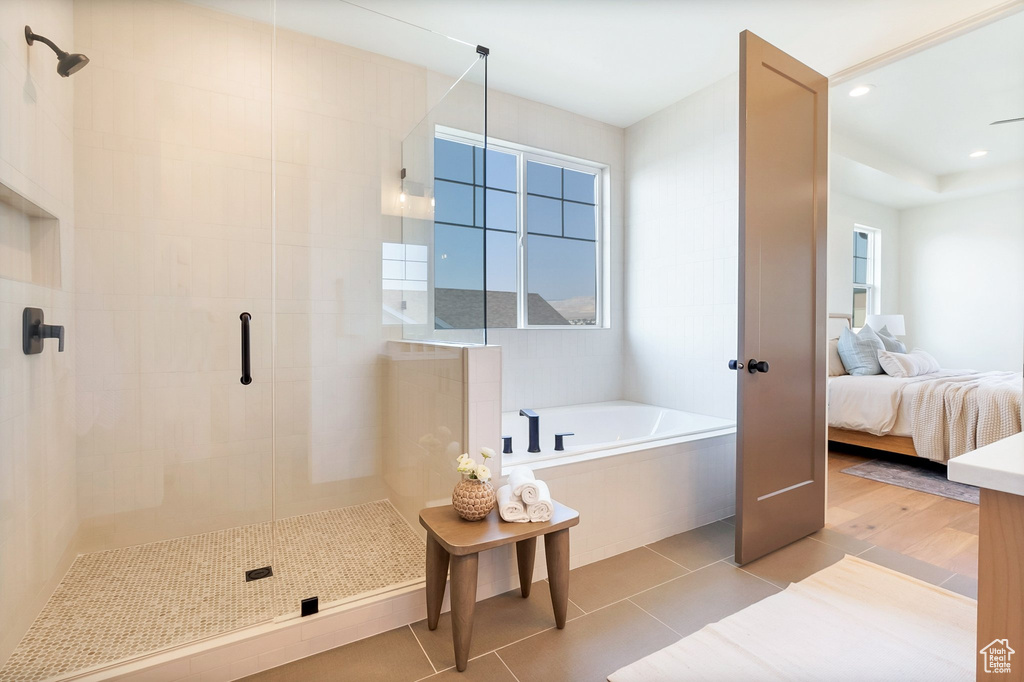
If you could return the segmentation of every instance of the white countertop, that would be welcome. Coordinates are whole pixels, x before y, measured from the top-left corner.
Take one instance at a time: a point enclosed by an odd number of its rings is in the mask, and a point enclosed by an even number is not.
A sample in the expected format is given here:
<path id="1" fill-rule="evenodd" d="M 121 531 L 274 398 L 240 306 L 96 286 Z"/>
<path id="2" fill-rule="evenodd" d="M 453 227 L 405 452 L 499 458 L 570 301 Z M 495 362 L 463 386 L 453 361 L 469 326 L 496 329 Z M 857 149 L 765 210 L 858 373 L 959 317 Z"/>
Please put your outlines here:
<path id="1" fill-rule="evenodd" d="M 949 480 L 1007 493 L 1024 496 L 1024 433 L 1020 433 L 949 460 L 947 474 Z"/>

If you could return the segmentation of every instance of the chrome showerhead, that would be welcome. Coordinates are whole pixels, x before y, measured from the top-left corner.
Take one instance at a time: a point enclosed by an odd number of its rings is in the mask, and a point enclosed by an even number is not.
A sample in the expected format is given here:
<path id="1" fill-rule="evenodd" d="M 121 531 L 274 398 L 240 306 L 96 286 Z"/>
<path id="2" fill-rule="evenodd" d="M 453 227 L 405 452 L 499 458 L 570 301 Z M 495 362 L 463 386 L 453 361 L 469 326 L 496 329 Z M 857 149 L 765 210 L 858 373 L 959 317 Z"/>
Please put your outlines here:
<path id="1" fill-rule="evenodd" d="M 57 72 L 63 77 L 67 77 L 83 68 L 89 62 L 89 58 L 82 54 L 65 52 L 55 45 L 52 41 L 45 37 L 34 33 L 30 27 L 26 25 L 25 30 L 26 43 L 31 46 L 36 41 L 42 42 L 48 46 L 54 51 L 58 58 Z"/>

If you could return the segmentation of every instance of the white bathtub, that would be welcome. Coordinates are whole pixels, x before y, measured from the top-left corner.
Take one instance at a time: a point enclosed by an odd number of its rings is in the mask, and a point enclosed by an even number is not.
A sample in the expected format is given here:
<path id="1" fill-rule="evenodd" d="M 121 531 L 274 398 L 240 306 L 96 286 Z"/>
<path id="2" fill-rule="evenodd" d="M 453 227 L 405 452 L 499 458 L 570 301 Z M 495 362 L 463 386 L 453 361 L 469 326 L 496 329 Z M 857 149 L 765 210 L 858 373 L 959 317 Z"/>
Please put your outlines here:
<path id="1" fill-rule="evenodd" d="M 643 449 L 735 433 L 735 421 L 628 401 L 612 401 L 533 410 L 540 416 L 540 453 L 529 453 L 528 420 L 516 410 L 502 413 L 502 435 L 512 435 L 513 454 L 502 454 L 502 467 L 505 472 L 509 467 L 526 463 L 535 468 L 621 454 Z M 567 432 L 575 434 L 564 438 L 564 450 L 556 452 L 554 434 Z"/>

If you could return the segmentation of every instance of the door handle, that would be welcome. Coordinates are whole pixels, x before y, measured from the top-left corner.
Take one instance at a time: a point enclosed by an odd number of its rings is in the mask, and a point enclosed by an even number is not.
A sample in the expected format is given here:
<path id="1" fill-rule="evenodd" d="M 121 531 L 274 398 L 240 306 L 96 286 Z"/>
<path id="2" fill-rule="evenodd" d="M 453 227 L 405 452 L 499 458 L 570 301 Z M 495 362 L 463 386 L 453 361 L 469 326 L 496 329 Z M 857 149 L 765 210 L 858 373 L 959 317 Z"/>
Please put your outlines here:
<path id="1" fill-rule="evenodd" d="M 242 375 L 240 381 L 243 385 L 248 385 L 252 383 L 250 349 L 250 326 L 251 316 L 248 312 L 244 312 L 240 315 L 241 325 L 241 367 Z"/>
<path id="2" fill-rule="evenodd" d="M 769 369 L 769 363 L 766 361 L 758 361 L 755 359 L 750 359 L 747 366 L 750 373 L 755 373 L 759 372 L 764 373 L 768 373 Z"/>
<path id="3" fill-rule="evenodd" d="M 729 361 L 728 365 L 729 369 L 734 370 L 744 369 L 744 364 L 734 359 Z"/>

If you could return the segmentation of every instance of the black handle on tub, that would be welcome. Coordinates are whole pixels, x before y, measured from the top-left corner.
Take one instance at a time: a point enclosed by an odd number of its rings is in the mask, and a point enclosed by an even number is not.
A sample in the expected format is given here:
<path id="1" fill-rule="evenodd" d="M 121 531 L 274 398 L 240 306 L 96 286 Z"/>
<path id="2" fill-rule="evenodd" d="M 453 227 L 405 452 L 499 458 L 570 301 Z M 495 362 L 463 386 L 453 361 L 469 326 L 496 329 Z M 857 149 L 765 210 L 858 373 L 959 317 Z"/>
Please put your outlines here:
<path id="1" fill-rule="evenodd" d="M 250 326 L 251 316 L 248 312 L 244 312 L 240 315 L 241 325 L 241 355 L 242 375 L 240 381 L 243 385 L 248 385 L 252 383 L 251 368 L 250 343 Z"/>
<path id="2" fill-rule="evenodd" d="M 503 448 L 502 450 L 503 454 L 509 454 L 513 452 L 512 445 L 512 436 L 502 436 L 503 444 Z"/>
<path id="3" fill-rule="evenodd" d="M 564 445 L 563 438 L 566 436 L 572 436 L 576 434 L 569 432 L 563 433 L 555 433 L 555 445 L 554 449 L 557 451 L 564 451 Z"/>

